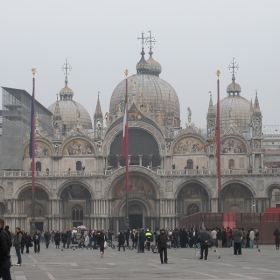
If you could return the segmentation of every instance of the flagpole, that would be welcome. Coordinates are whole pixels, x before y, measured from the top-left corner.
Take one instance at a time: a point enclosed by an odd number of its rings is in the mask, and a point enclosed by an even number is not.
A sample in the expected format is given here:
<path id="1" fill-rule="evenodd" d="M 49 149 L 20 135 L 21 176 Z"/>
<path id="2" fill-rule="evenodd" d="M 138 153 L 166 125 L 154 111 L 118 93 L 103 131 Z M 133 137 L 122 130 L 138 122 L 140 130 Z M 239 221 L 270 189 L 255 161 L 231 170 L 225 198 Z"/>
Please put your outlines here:
<path id="1" fill-rule="evenodd" d="M 32 68 L 33 80 L 33 87 L 32 98 L 31 117 L 31 144 L 32 154 L 31 152 L 32 158 L 31 166 L 32 174 L 32 195 L 31 214 L 31 228 L 30 232 L 32 237 L 34 235 L 36 230 L 35 223 L 35 77 L 36 69 Z"/>
<path id="2" fill-rule="evenodd" d="M 220 71 L 218 70 L 216 71 L 217 79 L 217 107 L 216 126 L 216 134 L 217 140 L 216 138 L 217 144 L 216 154 L 217 160 L 217 169 L 218 187 L 218 212 L 221 212 L 221 157 L 220 153 L 221 149 L 220 132 L 220 90 L 219 81 Z"/>
<path id="3" fill-rule="evenodd" d="M 125 132 L 126 140 L 125 145 L 126 143 L 125 152 L 125 157 L 126 175 L 125 180 L 126 198 L 126 214 L 125 225 L 126 229 L 130 229 L 129 216 L 129 207 L 128 186 L 128 182 L 129 178 L 128 173 L 128 145 L 129 147 L 128 142 L 128 82 L 127 78 L 128 74 L 128 70 L 125 70 L 126 80 L 126 102 L 125 115 L 126 121 Z"/>

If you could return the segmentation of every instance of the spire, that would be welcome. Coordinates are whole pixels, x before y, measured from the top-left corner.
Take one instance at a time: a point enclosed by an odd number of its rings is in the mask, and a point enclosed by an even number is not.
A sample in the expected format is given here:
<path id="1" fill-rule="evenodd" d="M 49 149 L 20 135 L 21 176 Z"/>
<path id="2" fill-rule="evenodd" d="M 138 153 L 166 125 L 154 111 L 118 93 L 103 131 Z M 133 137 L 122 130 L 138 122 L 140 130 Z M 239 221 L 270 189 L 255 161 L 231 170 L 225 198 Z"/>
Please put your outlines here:
<path id="1" fill-rule="evenodd" d="M 141 58 L 139 62 L 137 63 L 136 67 L 137 73 L 138 73 L 142 74 L 147 73 L 148 65 L 147 61 L 146 61 L 144 56 L 145 54 L 144 50 L 144 46 L 145 40 L 147 40 L 148 37 L 144 37 L 144 33 L 142 31 L 142 37 L 137 39 L 143 40 L 142 41 L 141 43 L 142 45 Z"/>
<path id="2" fill-rule="evenodd" d="M 254 105 L 254 113 L 261 113 L 259 104 L 257 95 L 257 91 L 256 89 L 256 93 Z"/>
<path id="3" fill-rule="evenodd" d="M 100 92 L 98 92 L 98 98 L 95 111 L 94 115 L 94 119 L 100 119 L 102 118 L 103 120 L 103 115 L 102 113 L 100 101 L 99 96 Z"/>
<path id="4" fill-rule="evenodd" d="M 60 109 L 58 98 L 58 93 L 57 95 L 57 99 L 54 112 L 54 120 L 62 120 Z"/>
<path id="5" fill-rule="evenodd" d="M 210 94 L 210 99 L 209 103 L 208 112 L 207 116 L 210 117 L 216 116 L 215 115 L 215 110 L 213 104 L 211 91 L 209 92 Z"/>

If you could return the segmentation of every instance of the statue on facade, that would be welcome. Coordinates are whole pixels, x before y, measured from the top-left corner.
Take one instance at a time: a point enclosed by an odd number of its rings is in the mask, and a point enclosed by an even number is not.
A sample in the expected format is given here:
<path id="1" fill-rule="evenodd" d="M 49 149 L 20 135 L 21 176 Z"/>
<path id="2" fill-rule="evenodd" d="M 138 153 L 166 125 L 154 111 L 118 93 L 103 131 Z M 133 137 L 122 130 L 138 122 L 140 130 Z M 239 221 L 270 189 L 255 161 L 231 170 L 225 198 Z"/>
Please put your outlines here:
<path id="1" fill-rule="evenodd" d="M 188 114 L 188 122 L 191 123 L 191 119 L 192 113 L 190 107 L 187 108 Z"/>

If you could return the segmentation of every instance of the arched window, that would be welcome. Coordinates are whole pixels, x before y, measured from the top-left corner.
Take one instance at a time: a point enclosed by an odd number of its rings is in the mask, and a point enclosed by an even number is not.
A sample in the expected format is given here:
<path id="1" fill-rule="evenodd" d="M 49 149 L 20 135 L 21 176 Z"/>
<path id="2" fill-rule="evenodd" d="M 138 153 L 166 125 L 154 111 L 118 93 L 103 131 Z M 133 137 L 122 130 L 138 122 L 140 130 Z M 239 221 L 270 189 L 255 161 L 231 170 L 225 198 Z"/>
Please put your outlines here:
<path id="1" fill-rule="evenodd" d="M 36 162 L 36 171 L 41 171 L 41 162 Z"/>
<path id="2" fill-rule="evenodd" d="M 188 160 L 187 163 L 187 169 L 193 169 L 193 161 L 192 160 Z"/>
<path id="3" fill-rule="evenodd" d="M 77 171 L 81 171 L 82 169 L 82 165 L 81 161 L 77 161 L 76 164 L 76 169 Z"/>

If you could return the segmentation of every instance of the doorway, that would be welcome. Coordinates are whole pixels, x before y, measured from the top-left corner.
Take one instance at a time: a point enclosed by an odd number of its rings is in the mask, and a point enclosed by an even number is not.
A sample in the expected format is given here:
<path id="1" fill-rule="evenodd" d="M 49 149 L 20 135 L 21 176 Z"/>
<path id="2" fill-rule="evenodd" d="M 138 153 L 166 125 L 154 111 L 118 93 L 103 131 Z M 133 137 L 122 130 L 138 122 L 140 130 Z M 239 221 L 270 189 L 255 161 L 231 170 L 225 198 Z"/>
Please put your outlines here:
<path id="1" fill-rule="evenodd" d="M 43 222 L 35 222 L 35 227 L 37 231 L 38 229 L 41 233 L 43 230 Z"/>
<path id="2" fill-rule="evenodd" d="M 141 214 L 131 214 L 129 215 L 130 229 L 135 229 L 142 228 L 143 226 L 143 215 Z"/>

